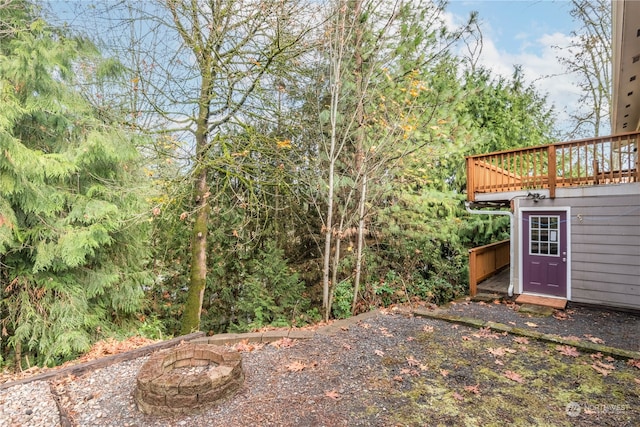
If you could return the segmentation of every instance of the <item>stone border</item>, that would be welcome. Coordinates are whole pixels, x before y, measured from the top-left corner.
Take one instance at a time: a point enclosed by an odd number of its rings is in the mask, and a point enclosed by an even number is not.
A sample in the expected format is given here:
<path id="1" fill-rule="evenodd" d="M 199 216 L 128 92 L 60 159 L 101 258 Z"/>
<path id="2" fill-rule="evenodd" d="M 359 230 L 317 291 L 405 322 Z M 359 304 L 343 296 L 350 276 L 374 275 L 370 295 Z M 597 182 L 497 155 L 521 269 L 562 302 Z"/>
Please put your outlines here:
<path id="1" fill-rule="evenodd" d="M 221 346 L 232 345 L 245 341 L 249 343 L 269 343 L 277 341 L 284 338 L 295 339 L 312 339 L 316 334 L 321 335 L 331 336 L 348 329 L 350 325 L 375 317 L 380 313 L 380 310 L 374 310 L 350 318 L 337 320 L 328 325 L 319 328 L 315 330 L 301 329 L 271 330 L 269 331 L 237 334 L 233 333 L 228 333 L 192 339 L 191 342 L 195 343 L 219 345 Z"/>
<path id="2" fill-rule="evenodd" d="M 176 415 L 196 412 L 237 391 L 244 381 L 244 374 L 242 368 L 242 357 L 240 353 L 227 351 L 222 347 L 206 344 L 185 343 L 173 348 L 154 353 L 141 368 L 137 376 L 134 398 L 139 410 L 145 414 Z M 192 375 L 180 373 L 174 370 L 182 367 L 207 367 L 200 372 Z"/>
<path id="3" fill-rule="evenodd" d="M 14 386 L 29 383 L 35 381 L 55 379 L 70 376 L 78 376 L 83 374 L 88 371 L 97 369 L 109 366 L 113 364 L 132 360 L 162 349 L 173 347 L 183 342 L 188 341 L 205 336 L 205 332 L 198 332 L 181 336 L 168 340 L 152 344 L 128 351 L 73 365 L 61 368 L 53 368 L 49 371 L 40 374 L 25 378 L 0 384 L 0 390 L 6 389 Z"/>

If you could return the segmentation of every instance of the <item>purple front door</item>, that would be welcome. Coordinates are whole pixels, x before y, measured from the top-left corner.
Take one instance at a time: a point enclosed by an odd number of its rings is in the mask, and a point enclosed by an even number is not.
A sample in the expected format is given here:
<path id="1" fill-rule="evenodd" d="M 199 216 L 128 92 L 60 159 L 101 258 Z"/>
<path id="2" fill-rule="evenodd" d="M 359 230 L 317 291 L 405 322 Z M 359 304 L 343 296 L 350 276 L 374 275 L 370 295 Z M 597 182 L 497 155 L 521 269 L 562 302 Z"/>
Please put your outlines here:
<path id="1" fill-rule="evenodd" d="M 565 211 L 524 211 L 522 215 L 523 287 L 523 293 L 532 293 L 567 298 L 567 220 Z"/>

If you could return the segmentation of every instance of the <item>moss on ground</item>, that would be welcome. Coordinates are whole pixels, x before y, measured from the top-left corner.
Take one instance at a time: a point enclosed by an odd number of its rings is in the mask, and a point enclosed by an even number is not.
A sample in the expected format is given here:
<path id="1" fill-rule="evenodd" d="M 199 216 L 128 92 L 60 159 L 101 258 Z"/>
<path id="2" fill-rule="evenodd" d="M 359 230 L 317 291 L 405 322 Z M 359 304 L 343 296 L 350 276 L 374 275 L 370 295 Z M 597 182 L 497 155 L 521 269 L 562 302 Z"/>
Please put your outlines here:
<path id="1" fill-rule="evenodd" d="M 402 408 L 392 413 L 386 413 L 379 408 L 370 407 L 370 412 L 385 417 L 387 425 L 420 426 L 424 425 L 497 426 L 507 425 L 522 426 L 565 426 L 634 425 L 640 417 L 640 371 L 628 365 L 625 360 L 617 360 L 599 355 L 569 352 L 565 355 L 557 345 L 530 340 L 523 340 L 507 334 L 499 334 L 452 325 L 444 325 L 448 330 L 425 333 L 416 331 L 414 340 L 391 351 L 382 359 L 377 378 L 372 378 L 370 389 L 389 402 L 389 407 Z"/>

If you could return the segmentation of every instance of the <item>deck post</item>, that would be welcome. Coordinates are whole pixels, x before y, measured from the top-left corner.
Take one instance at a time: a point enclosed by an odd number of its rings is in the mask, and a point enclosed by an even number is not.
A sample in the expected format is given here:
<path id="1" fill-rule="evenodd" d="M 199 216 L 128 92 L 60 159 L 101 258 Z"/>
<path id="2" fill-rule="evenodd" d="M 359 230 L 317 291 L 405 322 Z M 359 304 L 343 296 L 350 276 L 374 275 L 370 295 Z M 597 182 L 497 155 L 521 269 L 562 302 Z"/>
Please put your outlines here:
<path id="1" fill-rule="evenodd" d="M 556 157 L 556 147 L 553 145 L 549 145 L 547 150 L 548 156 L 548 176 L 549 196 L 551 199 L 555 199 L 556 181 L 557 176 L 556 165 L 557 160 Z"/>
<path id="2" fill-rule="evenodd" d="M 475 199 L 475 180 L 474 174 L 475 172 L 473 166 L 475 160 L 471 157 L 466 157 L 467 181 L 467 200 L 472 203 Z"/>
<path id="3" fill-rule="evenodd" d="M 638 152 L 638 148 L 640 148 L 640 142 L 638 142 L 638 135 L 636 135 L 634 139 L 632 139 L 634 147 L 632 152 L 634 152 L 636 157 L 636 161 L 634 173 L 634 182 L 636 182 L 640 181 L 640 156 Z M 631 145 L 629 145 L 629 149 L 631 150 Z"/>
<path id="4" fill-rule="evenodd" d="M 477 270 L 476 255 L 476 251 L 472 248 L 469 252 L 469 280 L 470 296 L 473 297 L 477 294 L 477 275 L 476 268 Z"/>

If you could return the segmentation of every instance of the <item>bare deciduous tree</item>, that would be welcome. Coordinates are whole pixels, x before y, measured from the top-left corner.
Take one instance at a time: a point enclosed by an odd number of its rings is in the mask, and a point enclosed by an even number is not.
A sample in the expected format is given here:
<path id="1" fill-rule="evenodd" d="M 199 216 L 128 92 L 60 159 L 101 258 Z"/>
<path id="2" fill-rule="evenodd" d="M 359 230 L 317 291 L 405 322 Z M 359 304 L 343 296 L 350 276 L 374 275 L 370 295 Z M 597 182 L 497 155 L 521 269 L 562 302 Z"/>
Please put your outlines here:
<path id="1" fill-rule="evenodd" d="M 574 123 L 573 128 L 568 132 L 567 139 L 582 137 L 598 136 L 609 131 L 610 123 L 612 50 L 611 45 L 611 2 L 607 0 L 572 0 L 571 15 L 578 25 L 578 29 L 571 32 L 572 40 L 569 46 L 563 49 L 558 48 L 558 58 L 568 72 L 577 76 L 577 86 L 582 92 L 579 99 L 579 107 L 569 113 Z"/>

